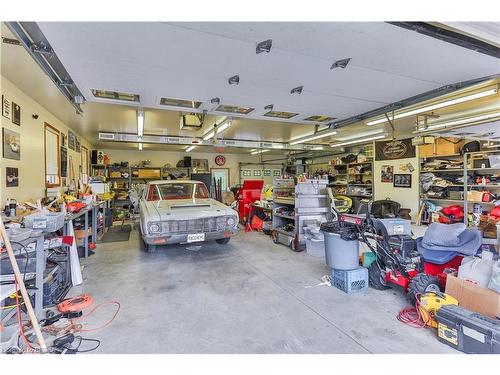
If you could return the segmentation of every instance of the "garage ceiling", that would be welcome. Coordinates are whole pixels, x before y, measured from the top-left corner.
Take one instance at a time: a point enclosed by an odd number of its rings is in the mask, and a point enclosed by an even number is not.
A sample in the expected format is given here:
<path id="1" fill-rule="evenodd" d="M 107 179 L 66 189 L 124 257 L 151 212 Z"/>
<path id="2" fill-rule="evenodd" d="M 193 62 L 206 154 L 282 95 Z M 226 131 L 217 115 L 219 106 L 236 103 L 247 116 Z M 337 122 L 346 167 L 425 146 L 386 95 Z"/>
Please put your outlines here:
<path id="1" fill-rule="evenodd" d="M 274 110 L 300 113 L 289 122 L 296 122 L 312 115 L 326 115 L 337 118 L 345 118 L 448 84 L 499 73 L 498 59 L 382 22 L 352 23 L 233 23 L 229 22 L 171 23 L 70 23 L 53 22 L 38 24 L 77 85 L 89 101 L 98 101 L 90 93 L 91 88 L 139 94 L 141 98 L 140 106 L 152 108 L 165 108 L 159 104 L 161 97 L 203 101 L 201 109 L 213 109 L 209 99 L 216 97 L 221 98 L 221 103 L 255 108 L 246 118 L 263 119 L 264 107 L 274 103 Z M 273 39 L 271 53 L 255 54 L 256 43 L 268 39 Z M 352 59 L 346 68 L 329 69 L 333 62 L 346 58 Z M 238 74 L 241 82 L 237 85 L 228 85 L 228 78 Z M 298 86 L 304 87 L 302 94 L 291 95 L 289 91 Z"/>

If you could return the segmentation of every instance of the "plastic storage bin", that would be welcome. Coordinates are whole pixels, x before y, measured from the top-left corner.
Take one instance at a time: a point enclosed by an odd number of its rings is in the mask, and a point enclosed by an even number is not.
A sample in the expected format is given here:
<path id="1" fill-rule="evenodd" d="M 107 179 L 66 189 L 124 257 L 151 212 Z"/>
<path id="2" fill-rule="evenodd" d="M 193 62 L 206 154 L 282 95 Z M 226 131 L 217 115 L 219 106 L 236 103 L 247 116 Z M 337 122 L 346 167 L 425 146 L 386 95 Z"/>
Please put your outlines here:
<path id="1" fill-rule="evenodd" d="M 343 291 L 348 294 L 353 293 L 360 292 L 364 291 L 368 289 L 368 269 L 360 267 L 356 269 L 350 270 L 340 270 L 332 269 L 332 285 Z"/>
<path id="2" fill-rule="evenodd" d="M 324 238 L 320 238 L 307 236 L 305 237 L 306 241 L 306 253 L 312 256 L 325 258 L 325 247 Z"/>
<path id="3" fill-rule="evenodd" d="M 24 224 L 26 228 L 42 230 L 45 233 L 49 233 L 58 230 L 63 227 L 65 219 L 65 213 L 61 212 L 57 213 L 49 212 L 38 212 L 33 214 L 29 215 L 24 218 Z"/>

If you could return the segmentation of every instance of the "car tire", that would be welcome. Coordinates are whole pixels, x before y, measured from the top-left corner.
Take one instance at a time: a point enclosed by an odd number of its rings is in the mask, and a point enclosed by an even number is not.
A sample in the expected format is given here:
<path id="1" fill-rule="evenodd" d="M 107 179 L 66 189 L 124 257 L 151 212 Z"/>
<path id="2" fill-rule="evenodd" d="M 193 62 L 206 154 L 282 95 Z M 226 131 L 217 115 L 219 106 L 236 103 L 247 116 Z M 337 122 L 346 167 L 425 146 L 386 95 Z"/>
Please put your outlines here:
<path id="1" fill-rule="evenodd" d="M 221 245 L 225 245 L 229 243 L 230 239 L 231 238 L 224 238 L 222 239 L 217 239 L 216 242 L 217 243 Z"/>

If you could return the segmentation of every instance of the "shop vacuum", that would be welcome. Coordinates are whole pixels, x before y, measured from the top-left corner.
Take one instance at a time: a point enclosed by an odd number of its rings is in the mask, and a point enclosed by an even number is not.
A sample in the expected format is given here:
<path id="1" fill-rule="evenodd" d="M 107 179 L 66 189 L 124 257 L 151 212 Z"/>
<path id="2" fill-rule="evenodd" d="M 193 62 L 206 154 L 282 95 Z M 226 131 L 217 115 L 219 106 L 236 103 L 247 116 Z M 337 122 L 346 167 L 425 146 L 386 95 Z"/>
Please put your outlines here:
<path id="1" fill-rule="evenodd" d="M 487 317 L 455 305 L 444 305 L 437 312 L 436 317 L 438 324 L 438 339 L 442 342 L 460 351 L 470 354 L 500 354 L 500 320 Z"/>

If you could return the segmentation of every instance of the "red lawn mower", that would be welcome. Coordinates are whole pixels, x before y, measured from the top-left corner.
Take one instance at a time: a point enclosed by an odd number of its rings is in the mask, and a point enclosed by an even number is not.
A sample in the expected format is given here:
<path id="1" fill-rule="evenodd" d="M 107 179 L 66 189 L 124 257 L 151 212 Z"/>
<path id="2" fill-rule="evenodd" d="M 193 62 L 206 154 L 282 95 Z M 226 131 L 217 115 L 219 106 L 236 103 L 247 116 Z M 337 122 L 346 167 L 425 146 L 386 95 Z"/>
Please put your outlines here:
<path id="1" fill-rule="evenodd" d="M 366 217 L 359 215 L 340 214 L 340 220 L 357 226 L 361 239 L 377 257 L 369 267 L 369 285 L 375 289 L 382 290 L 393 287 L 402 289 L 407 296 L 410 302 L 414 303 L 415 295 L 430 292 L 439 292 L 444 290 L 447 269 L 457 269 L 463 257 L 456 252 L 433 251 L 423 255 L 417 251 L 417 240 L 412 238 L 411 221 L 399 217 L 400 204 L 390 200 L 382 200 L 369 203 Z"/>

